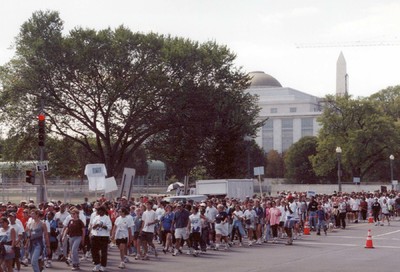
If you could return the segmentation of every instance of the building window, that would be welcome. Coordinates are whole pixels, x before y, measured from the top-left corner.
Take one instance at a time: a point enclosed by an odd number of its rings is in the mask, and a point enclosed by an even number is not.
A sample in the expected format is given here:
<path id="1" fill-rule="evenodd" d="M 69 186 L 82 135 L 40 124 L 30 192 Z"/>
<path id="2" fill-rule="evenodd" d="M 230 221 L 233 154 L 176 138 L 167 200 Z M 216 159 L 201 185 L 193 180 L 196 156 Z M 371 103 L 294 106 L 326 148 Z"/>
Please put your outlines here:
<path id="1" fill-rule="evenodd" d="M 262 146 L 265 152 L 267 152 L 274 149 L 273 146 L 273 140 L 274 142 L 273 133 L 273 128 L 274 128 L 273 124 L 273 120 L 270 120 L 270 119 L 266 121 L 262 129 Z"/>
<path id="2" fill-rule="evenodd" d="M 276 108 L 271 108 L 270 111 L 270 113 L 278 113 L 278 109 Z"/>
<path id="3" fill-rule="evenodd" d="M 297 112 L 297 108 L 295 107 L 290 107 L 290 112 L 293 113 Z"/>
<path id="4" fill-rule="evenodd" d="M 288 150 L 293 143 L 293 119 L 282 119 L 282 151 L 284 151 Z"/>
<path id="5" fill-rule="evenodd" d="M 301 135 L 302 137 L 307 136 L 313 136 L 313 118 L 302 118 L 301 121 Z"/>

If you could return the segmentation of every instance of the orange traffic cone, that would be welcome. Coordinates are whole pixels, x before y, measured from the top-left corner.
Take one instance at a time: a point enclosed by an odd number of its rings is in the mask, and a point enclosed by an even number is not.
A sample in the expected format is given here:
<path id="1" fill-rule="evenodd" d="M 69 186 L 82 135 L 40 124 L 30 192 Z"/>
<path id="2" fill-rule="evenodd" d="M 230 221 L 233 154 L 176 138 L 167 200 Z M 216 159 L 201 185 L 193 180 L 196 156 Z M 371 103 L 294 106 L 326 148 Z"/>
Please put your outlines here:
<path id="1" fill-rule="evenodd" d="M 310 235 L 310 230 L 308 222 L 305 222 L 304 227 L 303 234 L 306 235 Z"/>
<path id="2" fill-rule="evenodd" d="M 366 244 L 365 248 L 374 248 L 373 245 L 371 233 L 371 230 L 368 230 L 367 241 L 366 239 Z"/>

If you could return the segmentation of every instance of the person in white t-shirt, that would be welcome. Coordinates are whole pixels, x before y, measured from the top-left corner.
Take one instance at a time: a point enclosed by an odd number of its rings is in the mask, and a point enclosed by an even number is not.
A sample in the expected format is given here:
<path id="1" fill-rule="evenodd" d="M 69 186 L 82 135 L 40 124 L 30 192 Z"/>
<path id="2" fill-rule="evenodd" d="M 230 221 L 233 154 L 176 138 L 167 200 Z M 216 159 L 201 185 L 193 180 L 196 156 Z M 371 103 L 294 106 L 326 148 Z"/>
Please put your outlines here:
<path id="1" fill-rule="evenodd" d="M 17 223 L 16 220 L 16 214 L 13 212 L 12 211 L 9 215 L 9 220 L 10 224 L 9 226 L 14 229 L 15 229 L 16 236 L 15 239 L 15 247 L 14 251 L 15 255 L 15 259 L 14 260 L 16 268 L 16 271 L 20 271 L 21 267 L 20 260 L 20 252 L 21 244 L 23 247 L 22 241 L 24 232 L 24 228 Z"/>
<path id="2" fill-rule="evenodd" d="M 201 223 L 201 219 L 198 207 L 193 206 L 195 207 L 192 208 L 192 213 L 189 217 L 189 222 L 188 227 L 190 235 L 189 236 L 189 245 L 190 243 L 189 252 L 191 253 L 195 256 L 198 256 L 199 252 L 199 246 L 201 239 L 201 231 L 202 227 Z M 191 250 L 194 249 L 194 252 Z"/>
<path id="3" fill-rule="evenodd" d="M 62 226 L 62 228 L 60 232 L 61 233 L 63 232 L 65 227 L 63 223 L 68 216 L 70 216 L 69 212 L 66 210 L 66 206 L 65 204 L 61 204 L 60 206 L 60 210 L 59 211 L 55 213 L 54 220 L 56 220 L 58 226 Z M 62 257 L 60 254 L 60 259 L 64 261 L 65 261 L 67 257 L 68 245 L 68 244 L 65 240 L 65 243 L 61 243 L 61 241 L 58 241 L 60 248 L 62 251 Z"/>
<path id="4" fill-rule="evenodd" d="M 110 232 L 112 228 L 112 223 L 108 215 L 107 216 L 107 211 L 105 206 L 100 206 L 97 210 L 97 215 L 93 217 L 90 223 L 90 226 L 92 238 L 92 249 L 91 247 L 93 262 L 95 266 L 92 271 L 106 271 L 105 267 L 107 266 L 108 243 L 110 236 Z"/>
<path id="5" fill-rule="evenodd" d="M 111 239 L 115 241 L 120 251 L 120 256 L 121 260 L 119 268 L 125 268 L 125 262 L 128 262 L 128 258 L 126 257 L 127 253 L 127 245 L 132 243 L 132 235 L 131 228 L 134 224 L 132 216 L 130 216 L 128 208 L 122 207 L 119 212 L 120 216 L 116 218 L 112 232 Z"/>
<path id="6" fill-rule="evenodd" d="M 298 222 L 299 222 L 298 207 L 297 203 L 294 201 L 294 197 L 290 194 L 287 198 L 288 203 L 285 208 L 287 213 L 286 212 L 287 217 L 284 226 L 284 228 L 287 234 L 288 238 L 287 245 L 292 245 L 293 243 L 293 229 Z"/>
<path id="7" fill-rule="evenodd" d="M 144 260 L 148 260 L 149 258 L 147 254 L 148 250 L 148 246 L 152 247 L 154 249 L 155 255 L 157 258 L 158 256 L 155 246 L 153 242 L 155 227 L 158 222 L 157 216 L 155 212 L 152 208 L 153 207 L 153 203 L 149 200 L 146 204 L 146 210 L 142 215 L 141 241 L 141 243 L 143 247 L 143 254 L 142 259 Z"/>

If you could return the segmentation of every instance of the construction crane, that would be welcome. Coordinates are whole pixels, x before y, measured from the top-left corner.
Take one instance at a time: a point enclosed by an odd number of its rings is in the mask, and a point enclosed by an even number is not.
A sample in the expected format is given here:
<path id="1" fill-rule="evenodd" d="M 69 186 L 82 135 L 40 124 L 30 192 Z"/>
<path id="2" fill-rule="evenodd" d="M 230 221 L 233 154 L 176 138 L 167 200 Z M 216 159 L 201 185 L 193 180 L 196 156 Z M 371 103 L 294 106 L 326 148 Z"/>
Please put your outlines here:
<path id="1" fill-rule="evenodd" d="M 337 47 L 364 47 L 385 46 L 399 46 L 400 44 L 400 40 L 393 40 L 391 41 L 363 41 L 341 42 L 332 42 L 310 43 L 303 43 L 295 44 L 295 45 L 297 49 L 312 48 L 316 48 Z"/>

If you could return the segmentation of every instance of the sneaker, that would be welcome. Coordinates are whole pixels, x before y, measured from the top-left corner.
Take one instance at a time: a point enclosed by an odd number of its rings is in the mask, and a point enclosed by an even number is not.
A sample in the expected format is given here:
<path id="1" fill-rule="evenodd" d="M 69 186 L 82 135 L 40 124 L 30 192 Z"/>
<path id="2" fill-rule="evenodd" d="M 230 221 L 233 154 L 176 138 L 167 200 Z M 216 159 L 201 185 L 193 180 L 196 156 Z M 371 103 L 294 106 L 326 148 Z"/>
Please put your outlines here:
<path id="1" fill-rule="evenodd" d="M 52 267 L 52 263 L 49 261 L 45 263 L 45 267 L 47 268 L 51 268 Z"/>
<path id="2" fill-rule="evenodd" d="M 93 272 L 97 272 L 100 271 L 100 265 L 98 264 L 97 266 L 96 264 L 92 270 Z"/>
<path id="3" fill-rule="evenodd" d="M 124 267 L 125 269 L 125 263 L 123 262 L 121 262 L 118 267 L 119 268 L 123 269 Z"/>
<path id="4" fill-rule="evenodd" d="M 79 266 L 75 266 L 70 269 L 73 271 L 79 271 L 80 270 Z"/>
<path id="5" fill-rule="evenodd" d="M 381 223 L 380 226 L 384 226 L 384 223 Z"/>
<path id="6" fill-rule="evenodd" d="M 165 255 L 167 253 L 167 249 L 163 248 L 162 250 Z"/>
<path id="7" fill-rule="evenodd" d="M 293 242 L 292 238 L 289 238 L 286 244 L 287 245 L 292 245 L 293 243 Z"/>
<path id="8" fill-rule="evenodd" d="M 172 256 L 177 256 L 178 254 L 178 250 L 175 249 L 172 254 Z"/>
<path id="9" fill-rule="evenodd" d="M 142 258 L 138 255 L 136 255 L 135 258 L 135 260 L 140 260 Z"/>
<path id="10" fill-rule="evenodd" d="M 100 266 L 99 271 L 104 272 L 106 271 L 106 268 L 102 266 Z"/>
<path id="11" fill-rule="evenodd" d="M 148 255 L 144 255 L 142 258 L 142 260 L 150 260 L 149 256 Z"/>
<path id="12" fill-rule="evenodd" d="M 123 260 L 124 263 L 129 263 L 129 259 L 126 255 L 124 258 L 124 262 Z"/>

